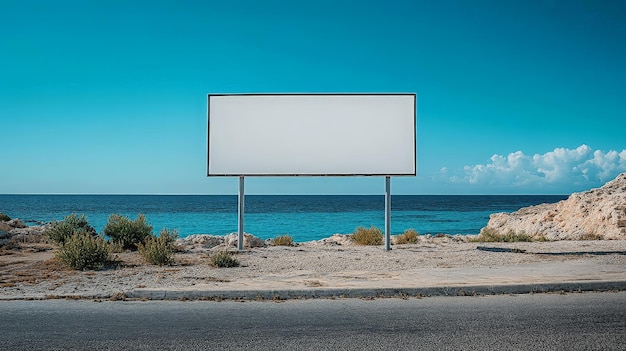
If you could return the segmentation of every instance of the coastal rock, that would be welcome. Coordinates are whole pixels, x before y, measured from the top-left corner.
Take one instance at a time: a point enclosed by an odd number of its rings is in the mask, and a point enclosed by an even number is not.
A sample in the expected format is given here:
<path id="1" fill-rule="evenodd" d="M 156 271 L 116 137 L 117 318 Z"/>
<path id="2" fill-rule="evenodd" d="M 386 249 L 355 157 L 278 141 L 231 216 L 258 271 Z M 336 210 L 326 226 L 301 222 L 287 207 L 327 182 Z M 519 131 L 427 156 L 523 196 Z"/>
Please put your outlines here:
<path id="1" fill-rule="evenodd" d="M 220 236 L 204 234 L 195 234 L 176 240 L 176 245 L 187 251 L 195 252 L 200 251 L 206 251 L 220 246 L 235 247 L 237 246 L 238 238 L 238 233 L 232 233 L 225 236 Z M 266 247 L 267 243 L 261 239 L 250 234 L 244 233 L 244 248 Z"/>
<path id="2" fill-rule="evenodd" d="M 9 225 L 5 222 L 0 222 L 0 233 L 4 232 L 8 233 L 10 231 L 14 229 L 14 228 Z"/>
<path id="3" fill-rule="evenodd" d="M 243 243 L 244 248 L 266 247 L 267 243 L 263 240 L 250 234 L 244 233 L 244 238 Z M 225 244 L 228 246 L 232 246 L 236 247 L 238 244 L 238 233 L 232 233 L 224 236 Z"/>
<path id="4" fill-rule="evenodd" d="M 204 235 L 193 235 L 187 238 L 187 239 L 191 241 L 194 245 L 200 245 L 204 247 L 211 248 L 220 245 L 224 243 L 224 237 L 222 236 Z"/>
<path id="5" fill-rule="evenodd" d="M 176 245 L 181 247 L 188 251 L 194 251 L 211 249 L 224 243 L 224 236 L 218 236 L 202 234 L 195 234 L 176 240 Z"/>
<path id="6" fill-rule="evenodd" d="M 26 226 L 20 221 L 11 220 L 6 222 L 0 222 L 0 247 L 4 246 L 12 240 L 20 240 L 24 241 L 26 240 L 38 242 L 40 241 L 44 230 L 48 227 L 48 225 L 40 226 Z M 12 222 L 13 226 L 9 225 L 9 222 Z"/>
<path id="7" fill-rule="evenodd" d="M 481 229 L 481 233 L 485 231 L 493 231 L 499 234 L 506 234 L 510 232 L 523 233 L 534 238 L 544 238 L 550 240 L 612 239 L 626 239 L 626 173 L 622 173 L 618 177 L 599 188 L 584 192 L 571 194 L 567 199 L 554 204 L 544 204 L 522 208 L 516 212 L 492 214 L 486 227 Z"/>
<path id="8" fill-rule="evenodd" d="M 467 242 L 471 235 L 462 235 L 458 234 L 454 235 L 440 233 L 438 234 L 427 234 L 419 237 L 417 242 L 424 243 L 432 243 L 441 244 L 446 243 L 463 242 Z"/>
<path id="9" fill-rule="evenodd" d="M 43 232 L 50 226 L 48 225 L 45 225 L 41 226 L 27 226 L 13 229 L 9 232 L 13 235 L 20 237 L 36 235 L 43 235 Z"/>
<path id="10" fill-rule="evenodd" d="M 9 231 L 3 229 L 1 226 L 4 223 L 0 223 L 0 247 L 1 247 L 7 244 L 11 238 L 12 236 Z"/>
<path id="11" fill-rule="evenodd" d="M 351 235 L 347 234 L 334 234 L 330 237 L 321 239 L 322 240 L 315 241 L 315 243 L 317 243 L 325 245 L 354 245 L 354 244 L 351 238 Z"/>
<path id="12" fill-rule="evenodd" d="M 16 218 L 5 222 L 5 223 L 14 228 L 25 228 L 27 227 L 20 219 Z"/>
<path id="13" fill-rule="evenodd" d="M 0 247 L 5 245 L 15 236 L 19 234 L 16 230 L 27 227 L 21 220 L 17 219 L 10 219 L 6 221 L 0 221 Z"/>

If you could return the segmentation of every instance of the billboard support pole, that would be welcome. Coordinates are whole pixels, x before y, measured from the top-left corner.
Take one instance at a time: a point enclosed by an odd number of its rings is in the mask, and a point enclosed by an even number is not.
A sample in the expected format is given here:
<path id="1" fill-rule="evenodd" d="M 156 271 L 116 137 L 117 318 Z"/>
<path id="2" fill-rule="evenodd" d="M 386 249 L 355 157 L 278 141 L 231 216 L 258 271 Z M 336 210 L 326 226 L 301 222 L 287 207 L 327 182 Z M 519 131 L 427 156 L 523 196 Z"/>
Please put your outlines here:
<path id="1" fill-rule="evenodd" d="M 384 241 L 385 251 L 390 251 L 391 249 L 390 237 L 391 231 L 391 195 L 390 176 L 386 176 L 385 179 L 385 234 Z"/>
<path id="2" fill-rule="evenodd" d="M 244 176 L 240 176 L 239 179 L 238 205 L 238 251 L 243 251 L 244 247 L 244 201 L 245 197 L 244 192 Z"/>

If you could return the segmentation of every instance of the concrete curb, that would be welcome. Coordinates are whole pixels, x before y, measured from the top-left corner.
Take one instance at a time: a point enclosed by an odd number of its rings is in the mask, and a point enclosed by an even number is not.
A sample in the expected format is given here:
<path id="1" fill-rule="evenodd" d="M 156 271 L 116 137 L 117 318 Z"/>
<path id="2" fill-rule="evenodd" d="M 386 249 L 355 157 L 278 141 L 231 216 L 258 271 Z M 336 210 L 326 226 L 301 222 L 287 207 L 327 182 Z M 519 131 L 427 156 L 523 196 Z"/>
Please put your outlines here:
<path id="1" fill-rule="evenodd" d="M 548 293 L 557 292 L 610 291 L 626 291 L 626 281 L 601 281 L 597 282 L 567 282 L 532 284 L 492 285 L 460 286 L 426 287 L 390 288 L 371 289 L 367 288 L 319 288 L 284 290 L 171 290 L 137 289 L 125 293 L 126 298 L 134 299 L 157 300 L 252 300 L 260 301 L 273 300 L 328 298 L 399 298 L 441 296 L 468 296 L 514 294 Z"/>

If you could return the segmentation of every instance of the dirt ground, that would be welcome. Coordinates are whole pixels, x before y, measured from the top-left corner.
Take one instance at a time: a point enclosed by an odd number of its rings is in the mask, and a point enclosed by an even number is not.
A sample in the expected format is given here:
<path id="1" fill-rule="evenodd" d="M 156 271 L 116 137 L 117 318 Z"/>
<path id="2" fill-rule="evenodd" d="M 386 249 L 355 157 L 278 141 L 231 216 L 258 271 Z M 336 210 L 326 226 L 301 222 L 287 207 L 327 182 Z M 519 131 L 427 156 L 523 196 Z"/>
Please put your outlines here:
<path id="1" fill-rule="evenodd" d="M 445 238 L 421 238 L 417 244 L 395 245 L 391 251 L 384 251 L 381 246 L 333 245 L 318 242 L 302 243 L 292 247 L 267 247 L 250 249 L 234 254 L 241 266 L 234 268 L 216 268 L 210 265 L 209 256 L 222 249 L 191 250 L 183 248 L 175 254 L 175 264 L 168 266 L 157 266 L 146 263 L 137 252 L 113 253 L 114 262 L 99 271 L 76 271 L 66 267 L 54 258 L 54 248 L 40 240 L 33 239 L 0 248 L 0 299 L 25 298 L 53 298 L 79 296 L 114 298 L 134 289 L 180 288 L 234 286 L 246 287 L 247 282 L 253 281 L 269 286 L 273 283 L 296 287 L 315 287 L 346 282 L 370 281 L 381 284 L 394 279 L 401 285 L 403 279 L 412 279 L 424 273 L 439 270 L 444 277 L 446 270 L 470 269 L 511 268 L 556 262 L 580 263 L 592 261 L 608 269 L 626 267 L 626 240 L 568 241 L 517 243 L 471 243 Z"/>

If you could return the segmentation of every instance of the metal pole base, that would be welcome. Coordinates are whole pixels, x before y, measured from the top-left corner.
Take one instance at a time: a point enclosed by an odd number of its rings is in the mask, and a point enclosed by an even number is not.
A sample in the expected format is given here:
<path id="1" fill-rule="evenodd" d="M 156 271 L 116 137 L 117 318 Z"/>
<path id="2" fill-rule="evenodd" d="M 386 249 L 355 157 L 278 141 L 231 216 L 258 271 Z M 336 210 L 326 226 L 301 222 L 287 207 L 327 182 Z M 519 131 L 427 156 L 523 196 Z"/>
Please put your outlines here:
<path id="1" fill-rule="evenodd" d="M 385 179 L 385 234 L 384 241 L 385 251 L 391 251 L 391 242 L 390 238 L 391 232 L 391 195 L 390 176 L 386 176 Z"/>
<path id="2" fill-rule="evenodd" d="M 244 177 L 240 175 L 239 180 L 238 206 L 238 251 L 243 251 L 244 247 L 244 202 L 245 198 L 244 191 Z"/>

